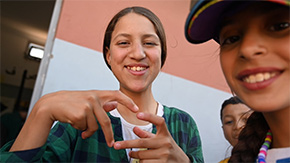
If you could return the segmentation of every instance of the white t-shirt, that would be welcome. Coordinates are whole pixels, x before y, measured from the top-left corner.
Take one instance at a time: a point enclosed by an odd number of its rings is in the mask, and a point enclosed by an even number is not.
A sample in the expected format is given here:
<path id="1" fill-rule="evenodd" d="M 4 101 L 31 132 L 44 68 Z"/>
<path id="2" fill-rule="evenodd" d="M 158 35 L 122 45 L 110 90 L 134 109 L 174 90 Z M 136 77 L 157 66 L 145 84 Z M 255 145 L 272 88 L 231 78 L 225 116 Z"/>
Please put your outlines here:
<path id="1" fill-rule="evenodd" d="M 268 150 L 267 153 L 266 162 L 269 163 L 279 163 L 276 161 L 282 161 L 280 162 L 287 163 L 285 162 L 289 163 L 290 161 L 290 147 L 285 147 L 287 148 L 273 148 Z"/>
<path id="2" fill-rule="evenodd" d="M 145 131 L 152 132 L 153 126 L 150 122 L 150 124 L 141 126 L 132 124 L 126 121 L 120 114 L 117 109 L 113 109 L 115 110 L 110 111 L 110 114 L 115 117 L 119 117 L 121 119 L 122 129 L 123 136 L 124 140 L 129 140 L 138 139 L 139 137 L 133 132 L 133 128 L 136 127 L 136 126 Z M 164 112 L 163 109 L 163 105 L 158 102 L 158 106 L 157 113 L 158 116 L 162 117 Z M 132 150 L 133 151 L 143 150 L 142 149 L 134 148 L 132 149 L 126 149 L 127 156 L 131 163 L 132 162 L 136 162 L 136 160 L 131 160 L 129 156 L 129 152 Z"/>

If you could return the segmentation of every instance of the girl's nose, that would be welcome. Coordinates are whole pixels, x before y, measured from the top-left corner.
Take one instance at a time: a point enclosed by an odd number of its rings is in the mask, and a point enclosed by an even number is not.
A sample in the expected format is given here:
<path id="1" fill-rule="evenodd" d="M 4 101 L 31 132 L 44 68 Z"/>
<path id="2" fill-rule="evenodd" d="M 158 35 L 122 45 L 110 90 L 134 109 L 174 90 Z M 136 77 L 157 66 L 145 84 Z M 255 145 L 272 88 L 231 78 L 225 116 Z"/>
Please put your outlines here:
<path id="1" fill-rule="evenodd" d="M 141 60 L 145 58 L 146 56 L 144 49 L 145 48 L 141 45 L 143 44 L 137 43 L 135 43 L 132 47 L 132 52 L 130 53 L 130 57 L 136 60 Z"/>
<path id="2" fill-rule="evenodd" d="M 258 57 L 267 53 L 267 47 L 265 44 L 265 40 L 262 36 L 261 32 L 259 32 L 259 29 L 255 28 L 248 28 L 247 30 L 242 37 L 240 49 L 240 56 L 241 58 L 249 60 L 254 59 Z"/>

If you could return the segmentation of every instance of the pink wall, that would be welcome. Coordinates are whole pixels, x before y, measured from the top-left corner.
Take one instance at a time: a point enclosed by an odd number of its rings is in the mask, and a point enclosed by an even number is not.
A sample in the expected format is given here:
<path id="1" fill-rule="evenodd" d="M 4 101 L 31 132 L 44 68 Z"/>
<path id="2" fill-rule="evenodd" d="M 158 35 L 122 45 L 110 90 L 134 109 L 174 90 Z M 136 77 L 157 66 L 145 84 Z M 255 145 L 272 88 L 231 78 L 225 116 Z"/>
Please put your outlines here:
<path id="1" fill-rule="evenodd" d="M 218 46 L 213 40 L 203 45 L 192 45 L 187 42 L 184 35 L 184 26 L 187 14 L 189 13 L 189 0 L 145 0 L 126 0 L 128 1 L 120 0 L 90 0 L 80 1 L 64 0 L 62 10 L 56 35 L 57 38 L 98 51 L 102 52 L 102 42 L 105 29 L 110 19 L 120 10 L 129 6 L 142 6 L 148 8 L 156 14 L 161 20 L 164 26 L 167 35 L 168 51 L 168 57 L 165 65 L 162 71 L 169 74 L 221 90 L 229 93 L 230 91 L 223 77 L 219 63 L 218 50 Z"/>

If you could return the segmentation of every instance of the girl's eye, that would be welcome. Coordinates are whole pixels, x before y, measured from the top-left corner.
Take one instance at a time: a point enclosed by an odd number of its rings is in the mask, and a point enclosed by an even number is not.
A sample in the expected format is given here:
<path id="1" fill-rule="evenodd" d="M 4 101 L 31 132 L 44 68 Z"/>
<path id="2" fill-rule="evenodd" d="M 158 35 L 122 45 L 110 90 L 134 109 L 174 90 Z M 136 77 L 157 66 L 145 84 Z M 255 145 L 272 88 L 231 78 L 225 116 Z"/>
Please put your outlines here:
<path id="1" fill-rule="evenodd" d="M 236 42 L 240 39 L 240 36 L 232 36 L 228 37 L 223 40 L 222 39 L 221 45 L 227 45 L 232 44 Z"/>
<path id="2" fill-rule="evenodd" d="M 275 31 L 280 31 L 286 29 L 290 27 L 290 23 L 288 22 L 284 22 L 282 23 L 278 23 L 271 26 L 270 25 L 270 30 Z"/>
<path id="3" fill-rule="evenodd" d="M 225 121 L 225 125 L 229 125 L 233 123 L 233 121 Z"/>
<path id="4" fill-rule="evenodd" d="M 119 45 L 128 45 L 129 43 L 130 42 L 122 41 L 117 43 Z"/>
<path id="5" fill-rule="evenodd" d="M 144 45 L 149 46 L 157 46 L 157 44 L 153 42 L 145 42 Z"/>

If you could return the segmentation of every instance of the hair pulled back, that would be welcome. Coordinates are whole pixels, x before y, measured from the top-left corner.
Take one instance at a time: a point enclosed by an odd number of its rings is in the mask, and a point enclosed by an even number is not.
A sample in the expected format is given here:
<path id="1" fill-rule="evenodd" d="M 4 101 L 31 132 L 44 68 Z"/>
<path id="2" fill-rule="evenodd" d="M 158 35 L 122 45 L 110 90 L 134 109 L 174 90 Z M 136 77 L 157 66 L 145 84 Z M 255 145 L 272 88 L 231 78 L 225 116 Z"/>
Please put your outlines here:
<path id="1" fill-rule="evenodd" d="M 269 127 L 262 113 L 260 112 L 253 112 L 249 118 L 248 119 L 244 129 L 241 132 L 239 136 L 239 140 L 237 144 L 234 147 L 230 158 L 229 163 L 253 162 L 257 162 L 256 161 L 257 156 L 266 136 L 266 134 L 269 129 Z"/>
<path id="2" fill-rule="evenodd" d="M 122 17 L 130 13 L 135 13 L 143 16 L 150 20 L 155 28 L 157 34 L 160 40 L 161 44 L 161 66 L 162 68 L 164 64 L 166 59 L 167 54 L 167 50 L 166 39 L 165 31 L 162 24 L 160 20 L 154 13 L 147 9 L 143 7 L 133 6 L 135 7 L 129 7 L 124 9 L 119 12 L 113 17 L 109 23 L 105 32 L 105 34 L 103 44 L 103 57 L 107 66 L 108 66 L 110 70 L 111 68 L 106 59 L 106 57 L 109 47 L 110 49 L 111 38 L 112 34 L 117 23 Z"/>

